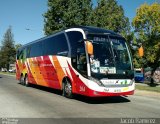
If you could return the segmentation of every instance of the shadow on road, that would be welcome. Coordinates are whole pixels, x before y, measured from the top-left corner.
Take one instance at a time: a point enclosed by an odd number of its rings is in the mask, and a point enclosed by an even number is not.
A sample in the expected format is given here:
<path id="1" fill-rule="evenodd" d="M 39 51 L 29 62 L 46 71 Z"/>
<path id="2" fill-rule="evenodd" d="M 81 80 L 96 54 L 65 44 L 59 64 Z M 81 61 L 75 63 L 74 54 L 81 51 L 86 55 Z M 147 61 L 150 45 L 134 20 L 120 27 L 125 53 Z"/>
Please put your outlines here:
<path id="1" fill-rule="evenodd" d="M 114 96 L 110 97 L 112 96 L 106 97 L 99 97 L 95 98 L 83 96 L 81 95 L 75 94 L 74 96 L 74 100 L 75 100 L 86 103 L 91 104 L 103 104 L 118 103 L 123 103 L 130 102 L 129 98 L 128 100 L 127 97 L 128 96 L 116 96 L 112 97 Z M 31 84 L 30 87 L 33 88 L 34 88 L 48 92 L 53 93 L 57 95 L 62 96 L 62 91 L 50 88 L 37 85 L 35 85 Z M 22 84 L 18 83 L 19 84 L 21 85 Z"/>
<path id="2" fill-rule="evenodd" d="M 156 87 L 160 85 L 156 83 L 149 83 L 148 86 L 152 87 Z"/>
<path id="3" fill-rule="evenodd" d="M 30 88 L 34 88 L 48 92 L 53 93 L 58 95 L 62 95 L 62 91 L 50 88 L 38 85 L 30 84 L 29 88 L 30 86 Z M 23 85 L 19 83 L 17 83 L 20 85 Z"/>
<path id="4" fill-rule="evenodd" d="M 130 100 L 124 97 L 120 96 L 114 96 L 110 97 L 112 96 L 106 97 L 99 97 L 95 98 L 87 97 L 79 95 L 77 95 L 76 94 L 75 99 L 80 101 L 83 102 L 90 104 L 104 104 L 117 103 L 121 103 L 130 102 Z"/>

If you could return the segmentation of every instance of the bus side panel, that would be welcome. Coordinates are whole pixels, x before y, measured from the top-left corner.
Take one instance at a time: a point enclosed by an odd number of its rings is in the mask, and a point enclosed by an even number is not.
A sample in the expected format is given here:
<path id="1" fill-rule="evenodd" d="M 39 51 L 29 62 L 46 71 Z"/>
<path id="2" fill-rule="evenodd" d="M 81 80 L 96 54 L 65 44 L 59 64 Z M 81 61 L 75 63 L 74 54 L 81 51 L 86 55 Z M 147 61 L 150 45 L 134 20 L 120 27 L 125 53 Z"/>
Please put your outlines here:
<path id="1" fill-rule="evenodd" d="M 20 60 L 16 60 L 16 79 L 19 80 L 20 78 L 21 73 L 20 72 L 20 64 L 18 64 L 18 61 Z"/>
<path id="2" fill-rule="evenodd" d="M 65 57 L 59 57 L 60 59 L 59 61 L 57 56 L 42 56 L 44 57 L 39 57 L 29 58 L 27 63 L 28 69 L 28 73 L 30 80 L 29 78 L 30 83 L 33 83 L 39 85 L 53 88 L 58 89 L 62 89 L 62 81 L 65 76 L 66 76 L 65 69 L 61 63 L 59 62 L 62 58 L 63 59 L 62 63 L 67 62 Z"/>
<path id="3" fill-rule="evenodd" d="M 53 56 L 52 58 L 54 62 L 54 66 L 56 70 L 56 73 L 58 77 L 60 87 L 62 90 L 62 82 L 64 78 L 65 77 L 69 77 L 72 83 L 72 77 L 71 79 L 70 72 L 68 70 L 68 66 L 67 62 L 70 62 L 71 60 L 71 59 L 67 57 L 57 56 Z"/>
<path id="4" fill-rule="evenodd" d="M 19 80 L 20 80 L 21 74 L 24 74 L 23 76 L 25 76 L 25 73 L 27 70 L 26 69 L 25 62 L 22 60 L 16 60 L 16 79 Z"/>
<path id="5" fill-rule="evenodd" d="M 36 58 L 38 65 L 39 73 L 40 77 L 39 75 L 37 82 L 38 84 L 43 86 L 52 87 L 53 89 L 53 85 L 50 84 L 50 79 L 49 81 L 50 77 L 52 77 L 51 73 L 50 73 L 52 69 L 52 64 L 49 63 L 49 59 L 48 56 L 42 56 L 44 57 L 39 56 L 41 57 L 36 57 Z M 47 69 L 50 68 L 50 71 Z"/>
<path id="6" fill-rule="evenodd" d="M 80 74 L 76 74 L 76 72 L 74 71 L 72 66 L 68 63 L 69 71 L 70 72 L 72 77 L 71 77 L 72 79 L 72 83 L 73 93 L 84 95 L 88 96 L 86 95 L 88 95 L 88 90 L 87 86 L 83 83 L 79 76 L 82 76 Z"/>
<path id="7" fill-rule="evenodd" d="M 30 62 L 31 60 L 30 59 L 32 58 L 29 58 L 29 60 L 28 58 L 26 62 L 27 68 L 28 81 L 33 84 L 37 84 L 33 76 L 30 66 L 31 66 Z"/>
<path id="8" fill-rule="evenodd" d="M 56 69 L 54 65 L 54 63 L 52 57 L 53 56 L 43 56 L 43 60 L 42 58 L 40 62 L 42 63 L 39 63 L 41 72 L 42 72 L 42 74 L 48 85 L 48 87 L 54 88 L 56 89 L 60 89 L 59 81 L 58 77 L 56 73 Z"/>

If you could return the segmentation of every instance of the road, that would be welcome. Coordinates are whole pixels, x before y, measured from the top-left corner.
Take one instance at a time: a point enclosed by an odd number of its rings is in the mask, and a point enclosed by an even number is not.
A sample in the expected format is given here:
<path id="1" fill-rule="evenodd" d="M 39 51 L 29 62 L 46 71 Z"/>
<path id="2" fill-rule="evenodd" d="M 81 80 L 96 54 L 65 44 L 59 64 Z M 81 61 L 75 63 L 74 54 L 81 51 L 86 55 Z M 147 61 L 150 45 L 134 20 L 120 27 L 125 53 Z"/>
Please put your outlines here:
<path id="1" fill-rule="evenodd" d="M 36 86 L 27 87 L 20 85 L 14 76 L 8 76 L 0 74 L 0 118 L 57 118 L 160 118 L 160 95 L 154 95 L 153 98 L 152 95 L 145 95 L 145 93 L 141 93 L 140 91 L 136 91 L 135 95 L 127 97 L 112 97 L 96 99 L 91 99 L 77 95 L 75 99 L 68 99 L 62 96 L 61 97 L 61 92 L 52 89 Z"/>

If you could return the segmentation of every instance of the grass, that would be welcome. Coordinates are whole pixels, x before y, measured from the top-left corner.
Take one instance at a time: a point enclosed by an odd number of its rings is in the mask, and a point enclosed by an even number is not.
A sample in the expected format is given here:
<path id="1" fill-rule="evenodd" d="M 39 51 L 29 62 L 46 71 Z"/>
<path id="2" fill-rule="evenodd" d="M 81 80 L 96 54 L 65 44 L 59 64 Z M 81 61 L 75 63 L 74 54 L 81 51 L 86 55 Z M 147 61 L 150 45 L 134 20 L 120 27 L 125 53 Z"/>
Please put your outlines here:
<path id="1" fill-rule="evenodd" d="M 141 90 L 151 91 L 155 92 L 159 92 L 160 94 L 160 87 L 152 87 L 148 85 L 142 86 L 144 85 L 136 85 L 136 89 Z"/>
<path id="2" fill-rule="evenodd" d="M 0 72 L 0 74 L 4 74 L 11 75 L 15 75 L 15 73 L 5 72 Z"/>

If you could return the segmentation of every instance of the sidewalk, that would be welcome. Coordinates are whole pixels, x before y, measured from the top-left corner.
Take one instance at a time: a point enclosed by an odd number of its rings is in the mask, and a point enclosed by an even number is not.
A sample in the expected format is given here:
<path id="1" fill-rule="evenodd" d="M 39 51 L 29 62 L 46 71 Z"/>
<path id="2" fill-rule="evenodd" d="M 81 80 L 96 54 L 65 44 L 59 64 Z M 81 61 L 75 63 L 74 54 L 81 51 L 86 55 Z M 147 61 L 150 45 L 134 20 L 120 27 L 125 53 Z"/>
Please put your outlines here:
<path id="1" fill-rule="evenodd" d="M 135 95 L 142 96 L 150 97 L 153 98 L 157 98 L 155 99 L 159 98 L 160 100 L 160 93 L 152 91 L 149 91 L 136 89 L 135 91 Z"/>
<path id="2" fill-rule="evenodd" d="M 136 86 L 135 90 L 135 94 L 141 96 L 147 96 L 153 98 L 159 98 L 160 100 L 160 84 L 156 84 L 155 86 L 150 86 L 149 84 L 143 83 L 136 83 L 135 86 Z"/>

